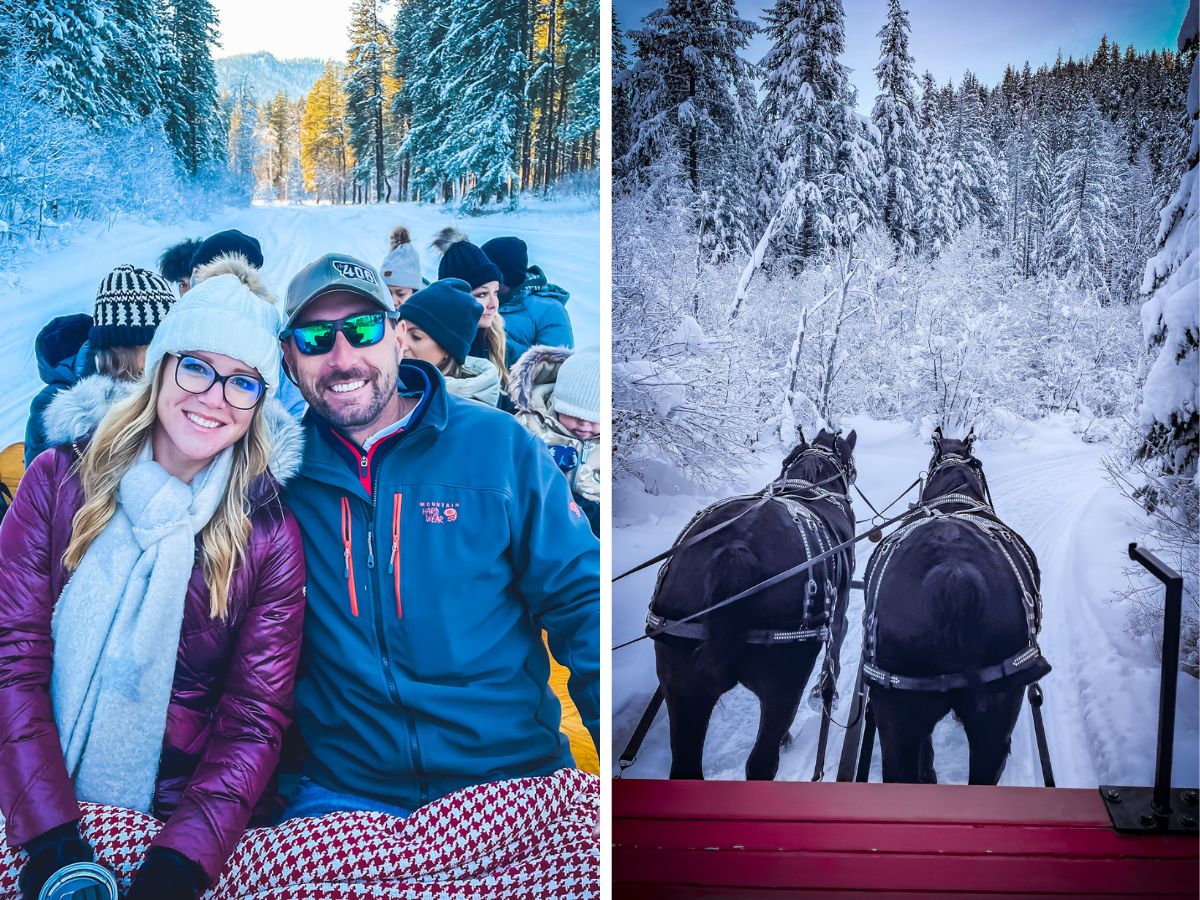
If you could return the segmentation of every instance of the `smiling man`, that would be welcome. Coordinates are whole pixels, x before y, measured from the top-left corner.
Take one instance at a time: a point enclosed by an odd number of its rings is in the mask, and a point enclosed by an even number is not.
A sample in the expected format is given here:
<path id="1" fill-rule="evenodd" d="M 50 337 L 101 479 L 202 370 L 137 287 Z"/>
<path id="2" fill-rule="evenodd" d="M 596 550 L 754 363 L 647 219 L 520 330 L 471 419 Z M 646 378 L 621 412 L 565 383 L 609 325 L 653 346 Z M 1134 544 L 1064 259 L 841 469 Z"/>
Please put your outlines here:
<path id="1" fill-rule="evenodd" d="M 573 763 L 567 741 L 559 732 L 560 705 L 547 684 L 549 665 L 540 630 L 547 630 L 553 654 L 571 671 L 569 691 L 599 747 L 599 547 L 549 454 L 507 414 L 449 394 L 437 369 L 419 360 L 401 360 L 391 300 L 376 269 L 344 254 L 328 254 L 303 269 L 287 287 L 287 324 L 281 335 L 286 367 L 307 401 L 305 462 L 284 496 L 303 529 L 308 570 L 308 600 L 296 715 L 306 752 L 304 776 L 284 818 L 319 815 L 338 810 L 376 810 L 402 815 L 457 789 L 485 782 L 547 774 Z"/>

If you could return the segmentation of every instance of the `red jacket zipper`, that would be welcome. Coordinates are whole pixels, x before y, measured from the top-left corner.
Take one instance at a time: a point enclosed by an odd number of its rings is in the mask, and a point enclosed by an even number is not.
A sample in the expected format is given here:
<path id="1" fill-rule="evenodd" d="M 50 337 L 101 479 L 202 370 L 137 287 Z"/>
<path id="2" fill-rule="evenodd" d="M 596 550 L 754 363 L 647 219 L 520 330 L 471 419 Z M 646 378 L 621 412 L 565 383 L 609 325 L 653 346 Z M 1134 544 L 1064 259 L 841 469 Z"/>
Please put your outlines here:
<path id="1" fill-rule="evenodd" d="M 342 525 L 342 536 L 344 548 L 345 568 L 345 577 L 347 577 L 350 608 L 353 617 L 358 617 L 358 608 L 352 558 L 352 521 L 350 507 L 348 498 L 342 496 L 341 501 Z"/>
<path id="2" fill-rule="evenodd" d="M 398 620 L 403 618 L 400 583 L 399 543 L 400 537 L 400 525 L 402 505 L 402 493 L 394 494 L 392 525 L 393 528 L 391 554 L 389 565 L 389 574 L 394 574 L 394 586 L 396 598 L 396 607 Z"/>

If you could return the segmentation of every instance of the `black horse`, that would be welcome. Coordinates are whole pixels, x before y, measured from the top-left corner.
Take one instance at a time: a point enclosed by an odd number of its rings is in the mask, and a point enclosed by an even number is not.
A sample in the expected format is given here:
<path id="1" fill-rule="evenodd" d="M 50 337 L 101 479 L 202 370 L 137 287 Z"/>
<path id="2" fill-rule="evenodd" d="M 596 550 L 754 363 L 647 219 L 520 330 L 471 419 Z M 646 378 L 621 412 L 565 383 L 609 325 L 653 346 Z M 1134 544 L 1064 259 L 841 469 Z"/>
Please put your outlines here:
<path id="1" fill-rule="evenodd" d="M 973 432 L 963 440 L 943 438 L 940 427 L 933 436 L 934 451 L 920 505 L 872 555 L 865 578 L 864 659 L 872 712 L 880 735 L 884 782 L 936 782 L 931 735 L 935 725 L 952 709 L 964 728 L 969 745 L 969 783 L 996 784 L 1004 769 L 1025 686 L 1045 675 L 1050 669 L 1037 648 L 1035 635 L 1040 627 L 1039 570 L 1029 545 L 996 518 L 982 465 L 972 454 Z"/>
<path id="2" fill-rule="evenodd" d="M 666 627 L 667 633 L 656 636 L 656 668 L 669 714 L 672 755 L 671 778 L 701 779 L 704 741 L 713 708 L 720 697 L 741 682 L 761 700 L 758 736 L 746 764 L 747 779 L 773 780 L 778 770 L 780 751 L 823 642 L 830 642 L 822 685 L 828 700 L 837 676 L 836 658 L 845 624 L 845 611 L 854 565 L 853 548 L 841 550 L 807 571 L 682 625 L 671 625 L 818 555 L 852 537 L 853 520 L 848 495 L 854 476 L 852 453 L 857 438 L 823 430 L 810 445 L 801 439 L 784 461 L 779 478 L 760 493 L 719 502 L 698 514 L 676 541 L 679 549 L 661 571 L 652 602 L 648 628 Z M 688 547 L 685 541 L 724 523 L 730 524 Z"/>

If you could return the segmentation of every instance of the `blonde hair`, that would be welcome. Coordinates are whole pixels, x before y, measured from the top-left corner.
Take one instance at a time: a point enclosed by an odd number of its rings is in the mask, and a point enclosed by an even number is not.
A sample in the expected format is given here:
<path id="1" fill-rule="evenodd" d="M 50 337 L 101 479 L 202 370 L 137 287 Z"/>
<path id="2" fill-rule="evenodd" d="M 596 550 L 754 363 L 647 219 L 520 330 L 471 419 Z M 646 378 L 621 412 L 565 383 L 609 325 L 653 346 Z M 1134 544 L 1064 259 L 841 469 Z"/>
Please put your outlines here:
<path id="1" fill-rule="evenodd" d="M 96 372 L 121 381 L 135 381 L 142 377 L 146 355 L 147 345 L 137 346 L 115 346 L 102 348 L 95 353 Z"/>
<path id="2" fill-rule="evenodd" d="M 469 374 L 465 368 L 448 354 L 443 356 L 442 360 L 438 363 L 437 367 L 439 371 L 444 377 L 457 379 L 465 377 Z"/>
<path id="3" fill-rule="evenodd" d="M 506 365 L 506 342 L 504 322 L 502 317 L 498 311 L 493 317 L 492 322 L 487 331 L 488 350 L 488 358 L 496 367 L 499 374 L 502 391 L 507 393 L 509 382 L 509 371 Z"/>
<path id="4" fill-rule="evenodd" d="M 119 483 L 132 466 L 155 427 L 162 369 L 161 364 L 143 379 L 136 393 L 114 405 L 99 424 L 78 466 L 85 500 L 73 517 L 71 538 L 62 560 L 68 570 L 75 571 L 90 545 L 109 523 L 116 511 Z M 224 496 L 212 518 L 200 532 L 201 563 L 210 598 L 210 618 L 227 619 L 229 594 L 234 571 L 242 563 L 251 529 L 247 498 L 251 482 L 266 471 L 272 445 L 259 406 L 254 412 L 247 432 L 234 444 L 232 465 Z"/>

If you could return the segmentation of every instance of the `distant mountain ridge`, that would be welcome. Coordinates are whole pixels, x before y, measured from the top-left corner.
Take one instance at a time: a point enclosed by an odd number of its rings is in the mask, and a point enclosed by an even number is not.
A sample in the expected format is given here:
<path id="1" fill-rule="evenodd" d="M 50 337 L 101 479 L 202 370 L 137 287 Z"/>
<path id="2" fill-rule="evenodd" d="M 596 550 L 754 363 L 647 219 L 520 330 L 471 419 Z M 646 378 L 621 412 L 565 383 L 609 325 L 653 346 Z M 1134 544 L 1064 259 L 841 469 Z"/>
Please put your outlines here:
<path id="1" fill-rule="evenodd" d="M 245 81 L 257 102 L 263 103 L 271 99 L 281 90 L 293 101 L 305 96 L 320 77 L 324 67 L 324 61 L 317 58 L 277 59 L 272 53 L 264 52 L 237 55 L 214 59 L 219 92 L 230 92 Z"/>

